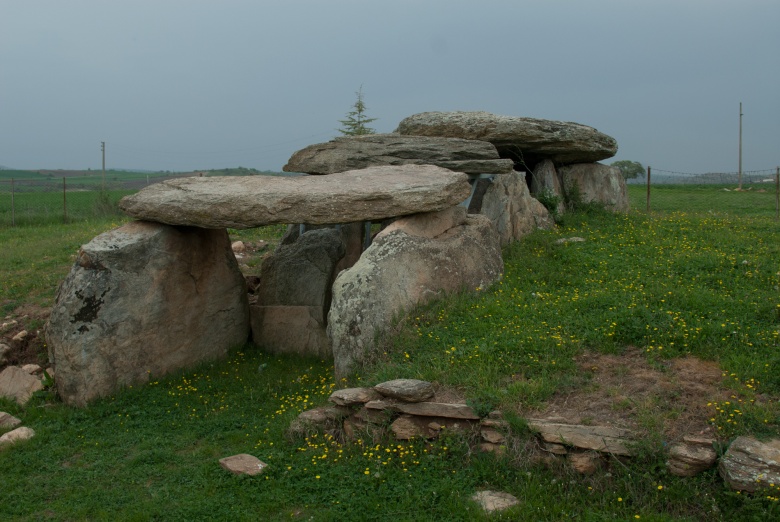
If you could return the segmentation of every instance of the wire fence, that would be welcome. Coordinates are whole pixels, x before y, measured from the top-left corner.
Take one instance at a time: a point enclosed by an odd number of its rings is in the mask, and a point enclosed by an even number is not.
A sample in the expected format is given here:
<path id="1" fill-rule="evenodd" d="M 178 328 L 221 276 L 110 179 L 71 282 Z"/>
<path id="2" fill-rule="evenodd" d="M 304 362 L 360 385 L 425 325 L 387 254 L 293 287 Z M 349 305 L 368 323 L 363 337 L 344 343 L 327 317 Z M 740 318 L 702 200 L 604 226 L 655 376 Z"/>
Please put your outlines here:
<path id="1" fill-rule="evenodd" d="M 46 179 L 0 179 L 0 227 L 64 223 L 102 219 L 122 215 L 117 203 L 123 196 L 131 194 L 148 185 L 159 181 L 181 177 L 192 177 L 194 173 L 180 174 L 156 174 L 150 175 L 140 175 L 130 179 L 114 179 L 110 176 L 105 181 L 98 176 L 90 178 L 79 176 L 50 177 Z"/>
<path id="2" fill-rule="evenodd" d="M 745 172 L 705 173 L 685 173 L 648 167 L 645 176 L 627 181 L 627 186 L 631 207 L 636 210 L 656 213 L 675 212 L 701 212 L 773 217 L 780 220 L 780 168 Z"/>

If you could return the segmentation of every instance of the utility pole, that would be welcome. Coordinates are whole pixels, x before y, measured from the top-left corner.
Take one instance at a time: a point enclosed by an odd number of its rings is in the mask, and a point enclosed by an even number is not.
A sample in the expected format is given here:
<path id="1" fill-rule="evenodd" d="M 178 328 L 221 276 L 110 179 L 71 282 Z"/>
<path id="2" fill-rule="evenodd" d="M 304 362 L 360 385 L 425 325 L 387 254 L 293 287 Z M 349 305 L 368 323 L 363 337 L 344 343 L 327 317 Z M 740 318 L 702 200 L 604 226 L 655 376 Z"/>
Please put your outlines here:
<path id="1" fill-rule="evenodd" d="M 742 115 L 743 117 L 742 108 L 742 102 L 740 102 L 739 107 L 739 152 L 738 175 L 738 190 L 742 191 Z"/>
<path id="2" fill-rule="evenodd" d="M 105 142 L 101 142 L 102 160 L 102 190 L 104 193 L 106 188 L 105 185 Z"/>

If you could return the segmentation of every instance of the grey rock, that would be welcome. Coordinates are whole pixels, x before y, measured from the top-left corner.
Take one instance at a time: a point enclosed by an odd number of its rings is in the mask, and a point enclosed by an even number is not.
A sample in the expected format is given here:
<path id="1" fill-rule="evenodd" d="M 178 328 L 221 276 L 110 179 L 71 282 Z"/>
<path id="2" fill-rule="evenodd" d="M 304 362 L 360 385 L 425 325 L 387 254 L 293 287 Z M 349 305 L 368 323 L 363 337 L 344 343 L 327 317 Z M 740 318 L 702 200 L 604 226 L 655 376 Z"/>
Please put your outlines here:
<path id="1" fill-rule="evenodd" d="M 421 402 L 433 397 L 435 392 L 433 385 L 429 382 L 416 379 L 397 379 L 377 384 L 374 387 L 375 390 L 384 396 L 393 398 L 409 402 Z"/>
<path id="2" fill-rule="evenodd" d="M 21 424 L 21 420 L 5 412 L 0 412 L 0 428 L 4 429 L 8 429 L 15 428 Z"/>
<path id="3" fill-rule="evenodd" d="M 246 475 L 253 476 L 261 474 L 268 465 L 250 454 L 239 454 L 223 458 L 219 460 L 220 466 L 224 469 L 238 475 Z"/>
<path id="4" fill-rule="evenodd" d="M 31 375 L 20 368 L 15 366 L 8 366 L 0 374 L 0 396 L 15 400 L 19 405 L 23 405 L 27 403 L 35 392 L 44 389 L 40 379 Z"/>
<path id="5" fill-rule="evenodd" d="M 616 212 L 626 212 L 630 209 L 625 180 L 618 168 L 596 163 L 585 163 L 559 167 L 558 172 L 561 178 L 564 192 L 568 201 L 572 201 L 579 197 L 582 203 L 596 203 L 604 205 L 607 209 Z"/>
<path id="6" fill-rule="evenodd" d="M 394 315 L 403 314 L 414 306 L 445 294 L 488 286 L 500 278 L 503 271 L 503 262 L 495 229 L 486 217 L 478 215 L 467 215 L 463 207 L 453 207 L 447 211 L 397 220 L 377 235 L 373 243 L 354 266 L 339 275 L 333 285 L 333 297 L 328 319 L 328 334 L 332 347 L 337 378 L 345 377 L 376 350 L 376 338 L 389 328 Z M 444 229 L 439 235 L 423 235 L 427 229 L 433 232 Z M 459 224 L 445 229 L 443 224 L 448 222 Z M 407 224 L 410 231 L 418 231 L 413 233 L 405 231 Z"/>
<path id="7" fill-rule="evenodd" d="M 367 402 L 365 406 L 369 409 L 385 409 L 400 412 L 411 415 L 418 416 L 443 418 L 452 419 L 478 420 L 479 416 L 467 404 L 456 404 L 432 402 L 394 402 L 379 400 Z"/>
<path id="8" fill-rule="evenodd" d="M 306 232 L 291 243 L 281 245 L 272 255 L 265 259 L 261 268 L 260 283 L 256 290 L 257 303 L 250 307 L 253 342 L 273 353 L 293 353 L 328 358 L 332 356 L 325 329 L 326 320 L 331 298 L 331 286 L 336 274 L 336 266 L 345 254 L 345 246 L 340 231 L 332 228 L 325 228 Z"/>
<path id="9" fill-rule="evenodd" d="M 549 159 L 545 159 L 536 165 L 531 173 L 529 186 L 531 194 L 535 197 L 539 198 L 544 197 L 553 197 L 559 199 L 555 209 L 558 215 L 565 214 L 565 199 L 561 182 L 553 162 Z"/>
<path id="10" fill-rule="evenodd" d="M 548 211 L 540 202 L 531 196 L 528 187 L 521 173 L 514 172 L 503 176 L 496 176 L 484 195 L 479 213 L 489 218 L 497 230 L 500 244 L 504 246 L 525 236 L 538 229 L 548 230 L 554 228 L 555 224 Z"/>
<path id="11" fill-rule="evenodd" d="M 470 193 L 467 175 L 430 165 L 403 165 L 374 167 L 337 173 L 327 176 L 274 177 L 268 176 L 234 177 L 194 177 L 171 180 L 151 185 L 120 201 L 119 207 L 132 217 L 176 225 L 192 225 L 205 228 L 231 228 L 242 229 L 274 224 L 306 223 L 311 224 L 330 224 L 372 221 L 422 212 L 443 210 L 464 201 Z"/>
<path id="12" fill-rule="evenodd" d="M 437 165 L 454 171 L 470 173 L 505 173 L 512 170 L 513 164 L 512 160 L 500 159 L 496 148 L 488 142 L 482 141 L 437 137 L 403 136 L 396 134 L 374 134 L 372 135 L 340 137 L 326 143 L 311 145 L 293 154 L 287 164 L 283 167 L 283 171 L 317 174 L 328 174 L 383 165 Z"/>
<path id="13" fill-rule="evenodd" d="M 382 395 L 372 388 L 362 387 L 357 388 L 349 388 L 338 390 L 332 393 L 328 400 L 340 406 L 350 406 L 358 404 L 364 404 L 370 401 L 379 399 Z"/>
<path id="14" fill-rule="evenodd" d="M 12 341 L 18 342 L 22 342 L 28 337 L 28 333 L 26 330 L 22 330 L 14 336 L 12 337 Z"/>
<path id="15" fill-rule="evenodd" d="M 615 139 L 590 127 L 576 123 L 530 118 L 497 115 L 486 112 L 426 112 L 413 115 L 401 121 L 396 131 L 402 135 L 435 136 L 487 141 L 495 145 L 502 157 L 530 160 L 549 158 L 557 164 L 591 162 L 613 157 L 617 151 L 617 143 Z"/>
<path id="16" fill-rule="evenodd" d="M 15 443 L 28 440 L 35 436 L 35 432 L 33 429 L 26 427 L 19 427 L 1 436 L 0 437 L 0 447 L 7 445 L 15 444 Z"/>
<path id="17" fill-rule="evenodd" d="M 64 402 L 71 405 L 83 405 L 95 398 L 110 394 L 122 386 L 146 383 L 148 379 L 226 355 L 228 348 L 245 343 L 249 335 L 249 313 L 245 281 L 236 263 L 226 231 L 171 226 L 147 222 L 131 222 L 115 230 L 99 235 L 81 249 L 70 273 L 62 284 L 45 330 L 50 359 L 57 371 L 57 389 Z"/>
<path id="18" fill-rule="evenodd" d="M 750 492 L 754 492 L 769 488 L 769 484 L 780 484 L 780 439 L 774 439 L 763 442 L 751 437 L 741 436 L 735 439 L 719 462 L 718 468 L 721 476 L 732 489 Z"/>

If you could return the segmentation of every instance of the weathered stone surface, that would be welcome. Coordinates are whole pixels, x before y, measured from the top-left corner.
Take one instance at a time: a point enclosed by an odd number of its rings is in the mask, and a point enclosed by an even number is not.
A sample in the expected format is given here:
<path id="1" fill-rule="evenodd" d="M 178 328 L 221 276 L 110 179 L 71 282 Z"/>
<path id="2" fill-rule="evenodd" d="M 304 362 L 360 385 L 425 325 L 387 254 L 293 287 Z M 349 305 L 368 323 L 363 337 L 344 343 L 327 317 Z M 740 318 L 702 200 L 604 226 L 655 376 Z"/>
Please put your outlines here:
<path id="1" fill-rule="evenodd" d="M 83 405 L 95 398 L 109 394 L 122 386 L 148 382 L 149 378 L 224 356 L 229 348 L 244 343 L 249 336 L 249 316 L 245 281 L 236 263 L 226 231 L 169 226 L 150 222 L 132 222 L 95 238 L 81 249 L 70 273 L 60 287 L 46 330 L 50 361 L 56 366 L 58 391 L 64 402 L 73 405 Z"/>
<path id="2" fill-rule="evenodd" d="M 547 442 L 543 442 L 542 447 L 543 450 L 556 455 L 565 455 L 569 453 L 565 445 Z"/>
<path id="3" fill-rule="evenodd" d="M 304 223 L 313 224 L 329 224 L 374 221 L 421 212 L 439 211 L 461 203 L 471 193 L 467 175 L 430 165 L 402 165 L 373 167 L 323 176 L 277 177 L 269 176 L 234 177 L 195 177 L 175 179 L 153 184 L 120 201 L 119 207 L 132 217 L 176 225 L 191 225 L 206 228 L 231 228 L 242 229 L 274 224 Z"/>
<path id="4" fill-rule="evenodd" d="M 534 167 L 533 171 L 530 175 L 530 182 L 529 186 L 531 194 L 535 196 L 552 196 L 558 198 L 558 203 L 555 210 L 560 215 L 565 212 L 565 201 L 563 189 L 558 174 L 552 161 L 547 158 Z"/>
<path id="5" fill-rule="evenodd" d="M 28 440 L 35 436 L 35 432 L 33 429 L 26 427 L 19 427 L 1 436 L 0 437 L 0 447 L 7 445 L 13 444 L 17 442 Z"/>
<path id="6" fill-rule="evenodd" d="M 576 123 L 530 118 L 497 115 L 486 112 L 426 112 L 413 115 L 401 121 L 396 131 L 402 135 L 437 136 L 489 141 L 495 145 L 502 157 L 531 159 L 536 158 L 549 158 L 557 164 L 589 162 L 597 161 L 614 156 L 617 151 L 617 141 L 591 127 Z"/>
<path id="7" fill-rule="evenodd" d="M 492 183 L 486 190 L 479 213 L 489 218 L 496 228 L 502 247 L 538 229 L 553 229 L 555 224 L 548 211 L 540 202 L 531 196 L 524 178 L 520 173 L 514 172 L 511 174 L 495 177 Z"/>
<path id="8" fill-rule="evenodd" d="M 365 403 L 365 408 L 376 410 L 389 410 L 419 416 L 455 419 L 474 420 L 478 420 L 479 416 L 474 412 L 472 408 L 465 404 L 457 404 L 434 402 L 407 402 L 395 400 L 381 400 L 373 400 Z"/>
<path id="9" fill-rule="evenodd" d="M 629 430 L 604 426 L 589 426 L 557 423 L 544 420 L 537 420 L 529 419 L 528 426 L 533 430 L 538 432 L 544 441 L 559 444 L 609 453 L 617 455 L 630 456 L 633 452 L 630 446 L 636 436 Z"/>
<path id="10" fill-rule="evenodd" d="M 483 510 L 488 513 L 499 511 L 503 511 L 517 505 L 520 503 L 518 499 L 510 494 L 503 492 L 484 490 L 486 491 L 480 491 L 474 494 L 471 499 L 480 505 Z"/>
<path id="11" fill-rule="evenodd" d="M 28 337 L 28 333 L 26 330 L 22 330 L 12 337 L 12 341 L 18 342 L 22 342 L 23 341 Z"/>
<path id="12" fill-rule="evenodd" d="M 397 379 L 377 384 L 374 388 L 379 393 L 384 396 L 393 398 L 409 402 L 421 402 L 433 397 L 435 392 L 433 385 L 429 382 L 416 379 Z"/>
<path id="13" fill-rule="evenodd" d="M 0 343 L 0 365 L 5 364 L 5 363 L 7 359 L 7 355 L 11 350 L 11 346 L 8 345 L 3 343 Z"/>
<path id="14" fill-rule="evenodd" d="M 506 173 L 512 170 L 513 164 L 512 160 L 500 159 L 496 148 L 488 142 L 453 138 L 413 136 L 403 136 L 396 134 L 375 134 L 359 136 L 347 136 L 339 137 L 326 143 L 311 145 L 293 154 L 287 164 L 283 167 L 283 171 L 316 174 L 329 174 L 383 165 L 437 165 L 457 172 L 476 173 Z"/>
<path id="15" fill-rule="evenodd" d="M 15 428 L 21 424 L 21 420 L 5 412 L 0 412 L 0 428 L 6 429 Z"/>
<path id="16" fill-rule="evenodd" d="M 281 305 L 263 306 L 254 303 L 250 308 L 252 338 L 253 342 L 269 353 L 278 354 L 282 353 L 289 354 L 308 355 L 330 360 L 332 356 L 330 344 L 326 331 L 323 308 L 310 306 L 287 306 Z"/>
<path id="17" fill-rule="evenodd" d="M 335 274 L 337 264 L 345 254 L 345 248 L 340 231 L 332 228 L 325 228 L 305 232 L 292 243 L 280 245 L 278 249 L 262 263 L 259 284 L 255 291 L 258 301 L 250 307 L 253 342 L 272 353 L 291 353 L 328 358 L 332 356 L 325 328 L 331 297 L 331 287 Z"/>
<path id="18" fill-rule="evenodd" d="M 625 180 L 618 168 L 596 163 L 584 163 L 564 166 L 558 169 L 564 192 L 569 201 L 577 200 L 577 192 L 583 203 L 597 203 L 602 204 L 609 210 L 617 212 L 626 212 L 630 209 Z"/>
<path id="19" fill-rule="evenodd" d="M 751 437 L 741 436 L 735 439 L 719 462 L 719 473 L 732 489 L 750 492 L 755 492 L 766 488 L 771 484 L 780 484 L 780 439 L 774 439 L 764 442 L 759 441 Z"/>
<path id="20" fill-rule="evenodd" d="M 702 439 L 685 437 L 683 441 L 672 445 L 669 451 L 669 458 L 666 464 L 671 474 L 682 477 L 691 477 L 711 468 L 716 464 L 717 456 L 713 446 L 714 441 L 711 439 Z"/>
<path id="21" fill-rule="evenodd" d="M 15 400 L 20 405 L 26 404 L 35 392 L 44 389 L 40 379 L 31 375 L 20 368 L 15 366 L 8 366 L 0 374 L 0 396 Z"/>
<path id="22" fill-rule="evenodd" d="M 394 315 L 403 313 L 418 304 L 447 293 L 487 286 L 499 279 L 503 271 L 503 262 L 495 229 L 486 217 L 478 215 L 466 215 L 464 207 L 456 207 L 444 212 L 460 213 L 459 224 L 434 237 L 418 236 L 404 231 L 405 223 L 418 222 L 425 217 L 415 216 L 412 220 L 402 219 L 395 221 L 393 230 L 380 232 L 355 265 L 338 276 L 333 286 L 333 297 L 328 320 L 328 335 L 331 341 L 337 378 L 345 377 L 376 349 L 376 337 L 389 328 Z M 433 213 L 430 218 L 438 222 L 438 217 Z"/>
<path id="23" fill-rule="evenodd" d="M 337 390 L 330 395 L 329 401 L 341 406 L 349 406 L 359 404 L 363 404 L 381 398 L 381 394 L 372 388 L 362 387 L 357 388 L 349 388 Z"/>
<path id="24" fill-rule="evenodd" d="M 220 466 L 224 469 L 238 475 L 244 474 L 245 475 L 253 476 L 261 474 L 268 465 L 250 454 L 239 454 L 232 456 L 223 458 L 219 460 Z"/>

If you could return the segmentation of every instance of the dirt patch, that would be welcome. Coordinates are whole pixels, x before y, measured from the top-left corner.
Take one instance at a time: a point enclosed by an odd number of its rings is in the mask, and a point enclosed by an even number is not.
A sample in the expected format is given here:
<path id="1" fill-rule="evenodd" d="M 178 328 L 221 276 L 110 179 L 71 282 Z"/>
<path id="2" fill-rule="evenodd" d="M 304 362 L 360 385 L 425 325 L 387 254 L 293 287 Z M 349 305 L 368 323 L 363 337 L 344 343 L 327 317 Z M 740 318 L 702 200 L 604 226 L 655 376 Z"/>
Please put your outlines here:
<path id="1" fill-rule="evenodd" d="M 651 431 L 662 432 L 667 443 L 676 442 L 686 435 L 715 435 L 709 420 L 713 412 L 707 409 L 707 402 L 727 400 L 733 392 L 722 387 L 723 374 L 717 363 L 691 357 L 651 362 L 640 349 L 631 348 L 621 355 L 586 353 L 575 360 L 587 382 L 573 391 L 557 394 L 550 399 L 542 410 L 520 412 L 521 416 L 539 418 L 555 418 L 565 423 L 608 426 L 631 429 L 639 433 Z"/>
<path id="2" fill-rule="evenodd" d="M 0 362 L 0 370 L 12 365 L 19 366 L 30 363 L 44 365 L 48 362 L 48 357 L 43 332 L 43 328 L 51 309 L 30 304 L 26 304 L 17 308 L 10 314 L 0 320 L 0 343 L 9 346 L 10 350 L 5 353 L 4 360 Z"/>

